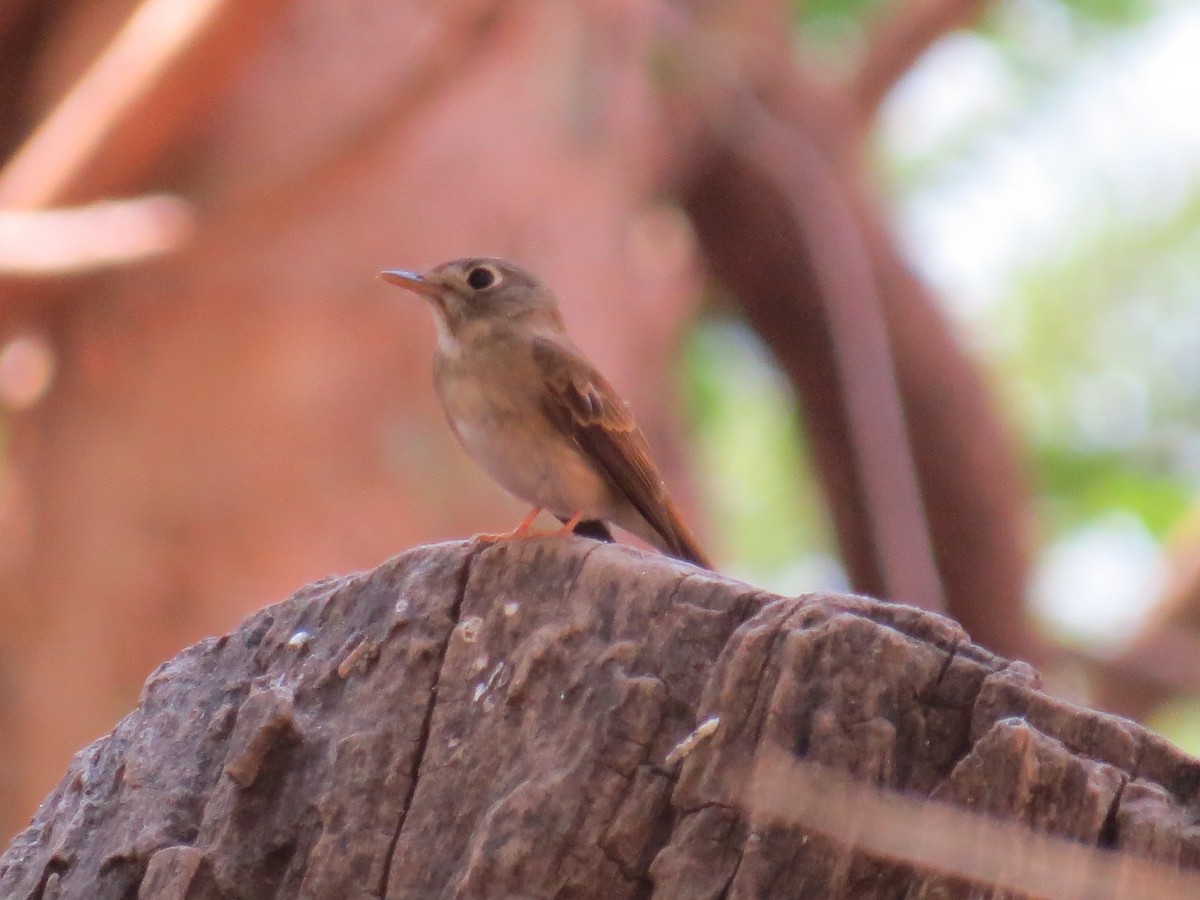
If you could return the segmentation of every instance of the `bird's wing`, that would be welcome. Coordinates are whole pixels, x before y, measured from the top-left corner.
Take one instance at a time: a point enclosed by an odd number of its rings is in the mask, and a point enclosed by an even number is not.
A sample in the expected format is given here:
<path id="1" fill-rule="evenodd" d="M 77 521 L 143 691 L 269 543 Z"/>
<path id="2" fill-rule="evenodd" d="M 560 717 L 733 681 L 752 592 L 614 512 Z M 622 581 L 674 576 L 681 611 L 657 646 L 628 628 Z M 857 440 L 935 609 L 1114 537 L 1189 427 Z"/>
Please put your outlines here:
<path id="1" fill-rule="evenodd" d="M 542 402 L 543 411 L 551 422 L 573 441 L 610 483 L 641 515 L 673 555 L 706 568 L 712 567 L 674 508 L 653 462 L 648 444 L 625 405 L 604 377 L 571 348 L 550 338 L 536 338 L 532 346 L 534 360 L 541 372 L 546 389 Z"/>

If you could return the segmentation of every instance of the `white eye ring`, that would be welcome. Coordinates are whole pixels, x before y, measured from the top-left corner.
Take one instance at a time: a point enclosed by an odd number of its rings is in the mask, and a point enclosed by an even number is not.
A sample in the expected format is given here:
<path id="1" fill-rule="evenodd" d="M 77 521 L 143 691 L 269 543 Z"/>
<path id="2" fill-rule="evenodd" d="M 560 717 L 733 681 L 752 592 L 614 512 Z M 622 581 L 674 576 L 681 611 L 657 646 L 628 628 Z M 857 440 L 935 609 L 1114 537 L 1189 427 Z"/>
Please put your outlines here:
<path id="1" fill-rule="evenodd" d="M 491 265 L 478 265 L 471 268 L 465 277 L 468 286 L 477 291 L 482 291 L 500 284 L 503 280 L 499 271 Z"/>

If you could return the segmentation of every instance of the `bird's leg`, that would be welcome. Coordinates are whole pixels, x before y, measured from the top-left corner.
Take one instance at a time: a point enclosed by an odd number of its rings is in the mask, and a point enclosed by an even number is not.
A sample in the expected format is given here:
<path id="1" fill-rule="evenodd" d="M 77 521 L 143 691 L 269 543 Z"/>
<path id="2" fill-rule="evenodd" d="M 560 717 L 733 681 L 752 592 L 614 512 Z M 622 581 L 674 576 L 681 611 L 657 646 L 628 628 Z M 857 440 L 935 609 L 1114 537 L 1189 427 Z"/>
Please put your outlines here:
<path id="1" fill-rule="evenodd" d="M 534 507 L 522 520 L 510 535 L 512 537 L 523 537 L 533 535 L 532 525 L 536 518 L 542 511 L 542 507 Z"/>
<path id="2" fill-rule="evenodd" d="M 560 529 L 550 532 L 548 536 L 564 536 L 572 534 L 575 528 L 582 519 L 583 515 L 582 510 L 575 512 L 569 520 L 563 523 Z"/>
<path id="3" fill-rule="evenodd" d="M 534 536 L 538 536 L 532 529 L 532 524 L 542 511 L 542 507 L 534 507 L 511 532 L 494 534 L 488 533 L 476 535 L 476 539 L 487 541 L 503 541 Z"/>
<path id="4" fill-rule="evenodd" d="M 576 511 L 569 520 L 564 521 L 560 528 L 551 530 L 537 530 L 532 528 L 532 524 L 536 518 L 542 511 L 542 507 L 535 507 L 512 532 L 498 534 L 480 534 L 475 537 L 480 540 L 497 542 L 523 538 L 542 537 L 558 537 L 572 534 L 575 528 L 581 521 L 583 517 L 583 511 Z"/>

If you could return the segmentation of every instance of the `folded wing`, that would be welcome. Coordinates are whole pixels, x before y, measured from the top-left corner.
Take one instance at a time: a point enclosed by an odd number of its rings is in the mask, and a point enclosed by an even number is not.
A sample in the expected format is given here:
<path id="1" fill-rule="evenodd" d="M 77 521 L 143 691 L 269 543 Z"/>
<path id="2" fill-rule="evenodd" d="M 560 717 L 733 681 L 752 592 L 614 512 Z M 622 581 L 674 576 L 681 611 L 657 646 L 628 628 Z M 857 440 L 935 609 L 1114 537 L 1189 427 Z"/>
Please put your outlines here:
<path id="1" fill-rule="evenodd" d="M 648 444 L 625 405 L 602 375 L 570 348 L 550 338 L 538 338 L 533 345 L 534 360 L 542 372 L 547 389 L 542 405 L 547 418 L 566 435 L 573 439 L 584 454 L 637 511 L 661 539 L 666 550 L 676 557 L 706 568 L 712 567 L 677 513 L 653 462 Z"/>

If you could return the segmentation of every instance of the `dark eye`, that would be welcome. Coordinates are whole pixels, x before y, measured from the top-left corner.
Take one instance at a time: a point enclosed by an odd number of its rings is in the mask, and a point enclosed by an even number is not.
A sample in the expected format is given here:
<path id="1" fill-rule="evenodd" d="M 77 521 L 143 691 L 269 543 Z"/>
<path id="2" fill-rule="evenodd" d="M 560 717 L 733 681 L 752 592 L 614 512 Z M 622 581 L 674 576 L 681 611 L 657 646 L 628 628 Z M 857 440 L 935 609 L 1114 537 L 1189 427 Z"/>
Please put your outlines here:
<path id="1" fill-rule="evenodd" d="M 483 290 L 493 285 L 496 281 L 496 274 L 491 268 L 483 266 L 479 266 L 474 268 L 468 273 L 467 282 L 470 287 L 476 290 Z"/>

